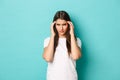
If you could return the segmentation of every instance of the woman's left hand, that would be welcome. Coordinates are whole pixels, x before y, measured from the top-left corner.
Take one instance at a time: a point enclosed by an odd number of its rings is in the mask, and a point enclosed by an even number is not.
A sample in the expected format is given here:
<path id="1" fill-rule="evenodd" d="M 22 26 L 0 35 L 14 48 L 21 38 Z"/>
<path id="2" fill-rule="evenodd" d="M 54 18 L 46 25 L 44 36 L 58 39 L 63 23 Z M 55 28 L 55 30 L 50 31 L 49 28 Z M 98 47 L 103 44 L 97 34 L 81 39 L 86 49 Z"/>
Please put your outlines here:
<path id="1" fill-rule="evenodd" d="M 70 35 L 74 34 L 74 26 L 72 22 L 71 21 L 67 21 L 67 22 L 70 26 Z"/>

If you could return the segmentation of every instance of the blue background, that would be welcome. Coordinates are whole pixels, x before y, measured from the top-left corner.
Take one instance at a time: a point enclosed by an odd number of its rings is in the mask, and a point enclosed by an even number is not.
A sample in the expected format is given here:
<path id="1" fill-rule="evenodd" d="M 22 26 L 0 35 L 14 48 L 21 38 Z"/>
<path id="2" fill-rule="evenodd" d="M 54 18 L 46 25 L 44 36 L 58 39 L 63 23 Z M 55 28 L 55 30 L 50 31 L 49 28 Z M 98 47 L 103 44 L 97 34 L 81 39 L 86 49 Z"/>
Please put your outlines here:
<path id="1" fill-rule="evenodd" d="M 46 37 L 50 36 L 50 25 L 52 21 L 54 15 L 56 11 L 61 10 L 65 10 L 69 13 L 75 27 L 75 34 L 81 39 L 82 43 L 82 58 L 80 58 L 77 62 L 77 68 L 79 80 L 120 80 L 120 0 L 65 0 L 13 0 L 0 0 L 0 80 L 45 80 L 46 78 L 46 73 L 47 65 L 46 61 L 44 61 L 42 57 L 43 49 L 43 42 Z"/>

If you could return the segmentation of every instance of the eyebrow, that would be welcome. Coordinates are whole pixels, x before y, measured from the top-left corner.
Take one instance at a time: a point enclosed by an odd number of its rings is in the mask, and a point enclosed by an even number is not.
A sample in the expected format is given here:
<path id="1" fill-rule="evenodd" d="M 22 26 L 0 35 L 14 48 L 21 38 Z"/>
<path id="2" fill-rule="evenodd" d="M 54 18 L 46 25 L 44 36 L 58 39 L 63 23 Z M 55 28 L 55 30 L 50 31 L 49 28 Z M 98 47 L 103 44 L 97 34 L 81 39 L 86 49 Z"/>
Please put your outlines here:
<path id="1" fill-rule="evenodd" d="M 56 25 L 61 25 L 57 23 L 56 23 Z"/>
<path id="2" fill-rule="evenodd" d="M 63 23 L 62 25 L 66 25 L 68 23 Z M 56 25 L 61 25 L 59 23 L 56 23 Z"/>
<path id="3" fill-rule="evenodd" d="M 68 23 L 65 23 L 61 25 L 66 25 Z"/>

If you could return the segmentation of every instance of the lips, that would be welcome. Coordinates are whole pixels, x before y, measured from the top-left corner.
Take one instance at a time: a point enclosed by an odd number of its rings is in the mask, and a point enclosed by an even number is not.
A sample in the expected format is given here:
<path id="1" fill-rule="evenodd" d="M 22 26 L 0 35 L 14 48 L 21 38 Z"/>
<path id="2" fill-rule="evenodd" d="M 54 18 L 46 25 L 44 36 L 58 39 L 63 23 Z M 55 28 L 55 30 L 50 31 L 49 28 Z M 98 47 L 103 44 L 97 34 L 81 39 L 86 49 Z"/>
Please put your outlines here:
<path id="1" fill-rule="evenodd" d="M 62 33 L 65 31 L 60 31 Z"/>

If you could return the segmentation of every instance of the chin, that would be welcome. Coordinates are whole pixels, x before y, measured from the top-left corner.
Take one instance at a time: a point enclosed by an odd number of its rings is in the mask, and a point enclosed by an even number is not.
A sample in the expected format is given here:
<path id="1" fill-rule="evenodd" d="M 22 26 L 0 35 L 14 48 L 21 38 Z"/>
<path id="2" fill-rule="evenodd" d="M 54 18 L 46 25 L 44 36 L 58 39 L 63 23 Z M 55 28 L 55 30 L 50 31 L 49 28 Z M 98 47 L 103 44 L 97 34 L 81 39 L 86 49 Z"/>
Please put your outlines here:
<path id="1" fill-rule="evenodd" d="M 60 33 L 61 36 L 64 36 L 66 34 L 64 33 Z"/>

